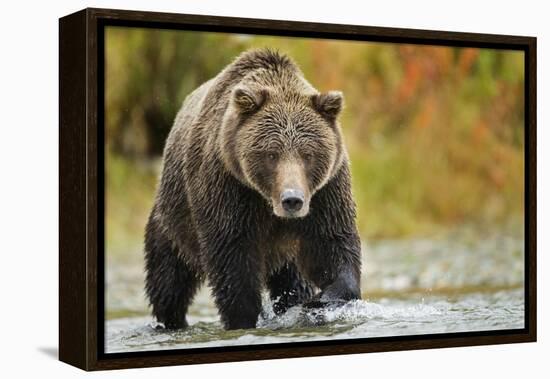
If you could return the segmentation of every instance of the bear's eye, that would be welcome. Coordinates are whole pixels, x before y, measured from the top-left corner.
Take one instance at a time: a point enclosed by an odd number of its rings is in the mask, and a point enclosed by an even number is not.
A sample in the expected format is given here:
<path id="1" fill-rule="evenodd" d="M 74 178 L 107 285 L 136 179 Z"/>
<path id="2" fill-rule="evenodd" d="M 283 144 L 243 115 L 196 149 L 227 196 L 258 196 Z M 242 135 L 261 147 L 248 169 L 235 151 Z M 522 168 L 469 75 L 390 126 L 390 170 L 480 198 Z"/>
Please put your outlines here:
<path id="1" fill-rule="evenodd" d="M 267 154 L 267 156 L 270 161 L 275 161 L 277 158 L 277 154 L 275 153 L 271 152 Z"/>
<path id="2" fill-rule="evenodd" d="M 313 158 L 311 153 L 305 153 L 302 155 L 304 160 L 307 162 L 311 162 L 312 158 Z"/>

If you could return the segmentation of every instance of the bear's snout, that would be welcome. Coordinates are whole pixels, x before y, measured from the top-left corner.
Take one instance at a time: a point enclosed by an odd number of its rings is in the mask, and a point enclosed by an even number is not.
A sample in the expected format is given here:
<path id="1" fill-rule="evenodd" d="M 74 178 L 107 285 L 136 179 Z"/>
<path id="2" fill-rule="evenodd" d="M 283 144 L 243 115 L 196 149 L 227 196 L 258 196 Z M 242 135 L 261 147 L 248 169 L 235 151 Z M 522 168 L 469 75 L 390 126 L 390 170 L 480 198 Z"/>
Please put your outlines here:
<path id="1" fill-rule="evenodd" d="M 285 189 L 281 195 L 281 202 L 284 210 L 292 214 L 301 210 L 304 203 L 304 192 L 299 189 Z"/>
<path id="2" fill-rule="evenodd" d="M 304 166 L 299 160 L 287 157 L 280 162 L 277 167 L 274 186 L 272 190 L 271 198 L 274 214 L 279 217 L 286 218 L 300 218 L 306 216 L 309 211 L 310 194 Z"/>

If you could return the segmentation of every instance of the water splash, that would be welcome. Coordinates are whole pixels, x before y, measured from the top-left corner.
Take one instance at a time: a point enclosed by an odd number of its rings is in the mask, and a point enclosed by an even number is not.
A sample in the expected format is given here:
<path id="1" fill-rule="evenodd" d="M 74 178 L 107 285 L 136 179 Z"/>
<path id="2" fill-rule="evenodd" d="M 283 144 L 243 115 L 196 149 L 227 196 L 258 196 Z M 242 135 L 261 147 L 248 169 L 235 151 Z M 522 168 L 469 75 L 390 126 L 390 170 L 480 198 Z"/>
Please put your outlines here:
<path id="1" fill-rule="evenodd" d="M 257 326 L 261 328 L 266 328 L 276 330 L 288 328 L 299 327 L 322 326 L 341 322 L 347 325 L 354 325 L 363 323 L 373 319 L 385 320 L 402 319 L 415 319 L 442 314 L 442 310 L 431 305 L 427 305 L 423 303 L 410 305 L 395 304 L 395 301 L 386 304 L 386 300 L 381 303 L 376 303 L 360 300 L 356 300 L 340 305 L 330 305 L 324 308 L 318 308 L 310 309 L 299 306 L 294 307 L 288 310 L 285 314 L 278 316 L 273 312 L 271 302 L 264 302 L 264 308 L 260 319 Z"/>

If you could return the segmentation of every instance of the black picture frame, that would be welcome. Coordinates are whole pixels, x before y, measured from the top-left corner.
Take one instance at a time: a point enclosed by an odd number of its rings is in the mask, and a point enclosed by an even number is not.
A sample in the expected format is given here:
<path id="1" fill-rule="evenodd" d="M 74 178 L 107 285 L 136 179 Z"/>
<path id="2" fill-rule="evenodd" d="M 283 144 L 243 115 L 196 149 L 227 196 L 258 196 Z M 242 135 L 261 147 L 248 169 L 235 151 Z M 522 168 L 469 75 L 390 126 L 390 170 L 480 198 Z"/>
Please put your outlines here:
<path id="1" fill-rule="evenodd" d="M 536 61 L 536 37 L 468 33 L 284 21 L 88 8 L 59 19 L 59 131 L 59 213 L 59 360 L 86 370 L 96 370 L 296 357 L 511 343 L 536 341 Z M 104 353 L 104 253 L 103 249 L 104 163 L 104 28 L 111 25 L 151 28 L 307 37 L 352 40 L 520 50 L 525 54 L 525 328 L 513 330 L 389 337 L 333 341 L 308 342 L 130 353 Z"/>

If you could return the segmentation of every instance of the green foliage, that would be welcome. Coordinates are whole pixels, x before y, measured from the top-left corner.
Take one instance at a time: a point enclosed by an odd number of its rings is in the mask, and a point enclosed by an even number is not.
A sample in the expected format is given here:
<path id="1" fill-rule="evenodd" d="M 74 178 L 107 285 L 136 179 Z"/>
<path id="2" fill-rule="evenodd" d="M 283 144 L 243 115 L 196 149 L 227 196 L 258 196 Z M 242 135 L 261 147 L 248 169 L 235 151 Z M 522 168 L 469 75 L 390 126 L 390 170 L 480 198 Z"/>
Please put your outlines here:
<path id="1" fill-rule="evenodd" d="M 202 83 L 214 76 L 241 52 L 253 47 L 271 47 L 289 54 L 300 66 L 308 80 L 321 91 L 337 89 L 344 91 L 346 106 L 342 119 L 342 126 L 352 163 L 353 189 L 358 206 L 358 220 L 361 234 L 366 237 L 400 236 L 430 233 L 464 223 L 501 223 L 523 212 L 524 140 L 523 128 L 524 108 L 524 64 L 522 52 L 480 49 L 240 35 L 130 28 L 109 28 L 106 34 L 106 69 L 107 189 L 108 243 L 141 240 L 142 229 L 153 199 L 156 175 L 147 162 L 158 160 L 175 115 L 186 95 Z"/>
<path id="2" fill-rule="evenodd" d="M 140 251 L 144 233 L 145 224 L 154 200 L 154 195 L 160 164 L 159 160 L 129 159 L 116 153 L 108 152 L 105 179 L 106 194 L 105 199 L 106 205 L 105 209 L 106 217 L 106 250 L 120 252 L 122 253 Z"/>
<path id="3" fill-rule="evenodd" d="M 217 74 L 219 70 L 244 48 L 240 42 L 229 35 L 215 34 L 189 33 L 174 31 L 150 29 L 109 27 L 106 33 L 106 119 L 107 143 L 112 150 L 131 157 L 160 155 L 175 115 L 186 95 L 201 84 Z"/>

